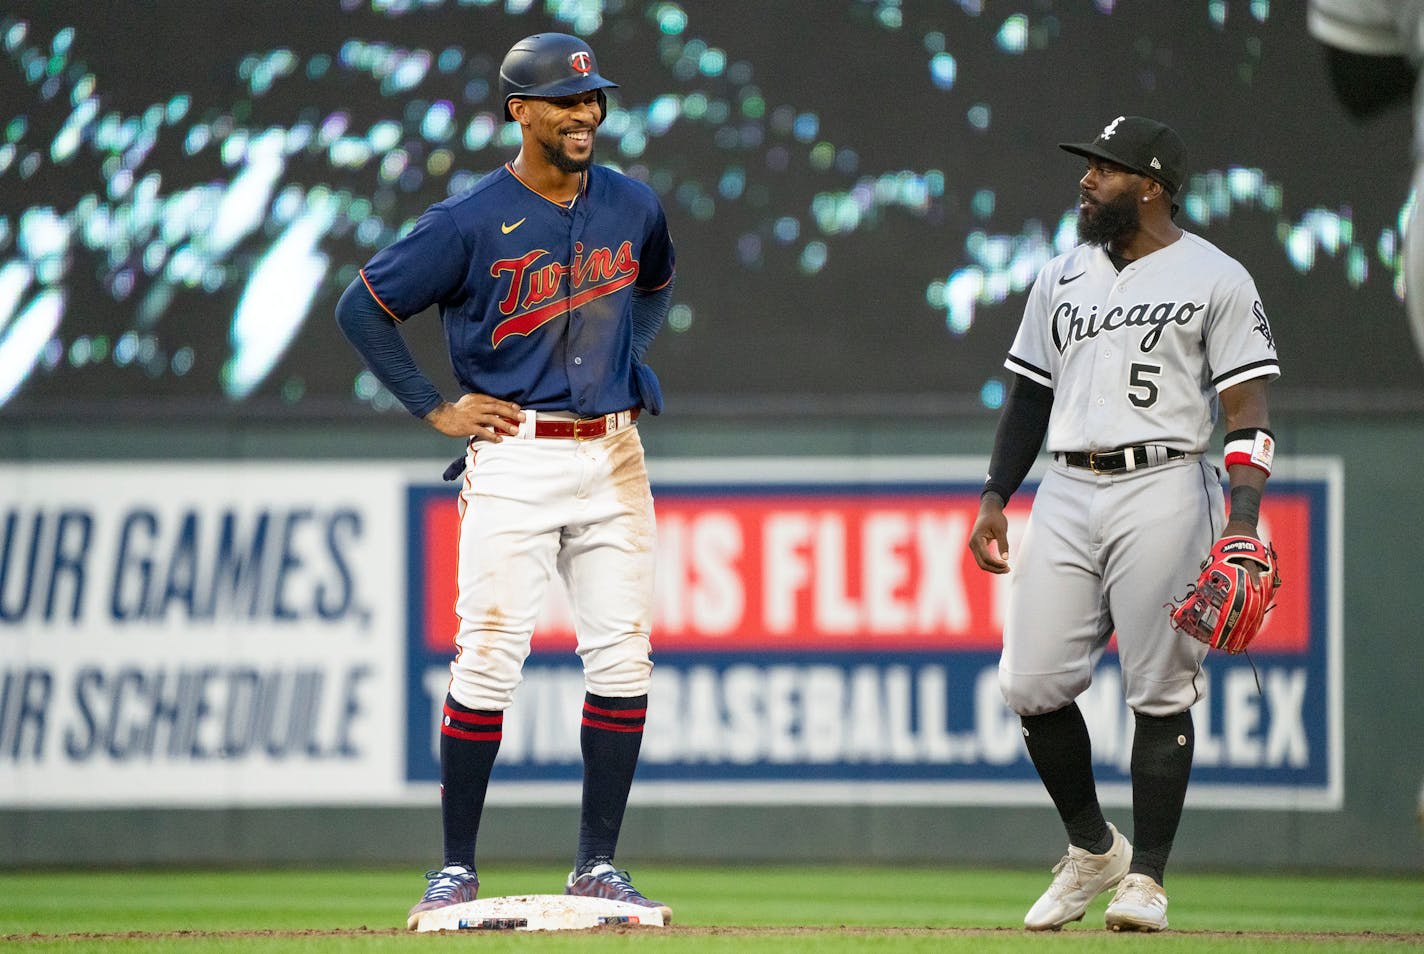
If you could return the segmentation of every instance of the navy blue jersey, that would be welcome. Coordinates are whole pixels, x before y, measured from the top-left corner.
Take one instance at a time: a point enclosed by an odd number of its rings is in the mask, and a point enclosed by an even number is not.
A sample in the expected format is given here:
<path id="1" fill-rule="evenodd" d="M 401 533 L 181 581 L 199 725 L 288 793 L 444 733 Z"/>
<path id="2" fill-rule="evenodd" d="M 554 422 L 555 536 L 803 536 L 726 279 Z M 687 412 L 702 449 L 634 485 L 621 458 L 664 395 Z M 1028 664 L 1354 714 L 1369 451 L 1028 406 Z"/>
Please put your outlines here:
<path id="1" fill-rule="evenodd" d="M 484 177 L 471 191 L 430 206 L 409 234 L 377 253 L 360 272 L 372 296 L 400 323 L 434 304 L 439 307 L 456 378 L 465 391 L 490 395 L 535 410 L 572 410 L 584 415 L 599 415 L 639 406 L 658 411 L 661 402 L 655 375 L 632 358 L 631 306 L 634 288 L 654 291 L 670 282 L 674 272 L 674 250 L 661 205 L 650 187 L 604 167 L 590 166 L 583 190 L 570 208 L 541 196 L 522 182 L 507 165 Z"/>

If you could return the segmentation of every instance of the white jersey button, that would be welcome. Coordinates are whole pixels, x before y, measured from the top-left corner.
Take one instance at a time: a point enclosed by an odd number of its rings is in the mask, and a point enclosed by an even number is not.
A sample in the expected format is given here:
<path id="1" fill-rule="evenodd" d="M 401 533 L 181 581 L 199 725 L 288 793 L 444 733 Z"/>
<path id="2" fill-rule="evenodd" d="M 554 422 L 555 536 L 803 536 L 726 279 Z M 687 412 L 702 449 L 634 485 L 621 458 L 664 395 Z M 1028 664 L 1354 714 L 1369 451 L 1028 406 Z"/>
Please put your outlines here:
<path id="1" fill-rule="evenodd" d="M 582 357 L 574 357 L 573 361 L 575 365 L 582 365 Z"/>

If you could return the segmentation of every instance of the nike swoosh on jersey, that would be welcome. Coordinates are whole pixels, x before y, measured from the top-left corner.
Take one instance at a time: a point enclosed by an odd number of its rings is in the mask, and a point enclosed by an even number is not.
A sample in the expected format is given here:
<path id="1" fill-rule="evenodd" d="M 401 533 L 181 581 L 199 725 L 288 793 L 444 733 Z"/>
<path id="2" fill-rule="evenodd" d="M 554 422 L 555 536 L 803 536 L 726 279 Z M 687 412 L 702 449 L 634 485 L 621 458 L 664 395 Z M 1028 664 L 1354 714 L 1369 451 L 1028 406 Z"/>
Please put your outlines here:
<path id="1" fill-rule="evenodd" d="M 1058 281 L 1058 284 L 1065 285 L 1070 283 L 1083 276 L 1087 272 L 1085 271 L 1072 276 L 1061 276 Z"/>
<path id="2" fill-rule="evenodd" d="M 526 218 L 522 218 L 512 224 L 501 224 L 501 230 L 503 234 L 509 234 L 523 224 Z"/>

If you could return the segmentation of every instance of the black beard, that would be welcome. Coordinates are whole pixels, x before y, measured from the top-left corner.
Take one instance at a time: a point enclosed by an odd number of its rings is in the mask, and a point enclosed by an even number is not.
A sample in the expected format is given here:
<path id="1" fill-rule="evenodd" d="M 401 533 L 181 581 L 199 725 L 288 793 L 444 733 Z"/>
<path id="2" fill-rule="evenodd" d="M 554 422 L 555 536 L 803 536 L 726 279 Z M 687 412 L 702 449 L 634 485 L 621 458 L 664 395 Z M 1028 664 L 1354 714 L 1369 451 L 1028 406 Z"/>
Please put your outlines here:
<path id="1" fill-rule="evenodd" d="M 1091 206 L 1091 213 L 1080 212 L 1077 223 L 1077 233 L 1081 242 L 1107 247 L 1119 244 L 1133 235 L 1140 227 L 1140 216 L 1138 208 L 1131 195 L 1124 194 L 1105 203 Z"/>
<path id="2" fill-rule="evenodd" d="M 564 173 L 571 174 L 584 173 L 592 163 L 592 152 L 585 160 L 575 160 L 566 153 L 558 146 L 547 143 L 540 143 L 547 161 Z"/>

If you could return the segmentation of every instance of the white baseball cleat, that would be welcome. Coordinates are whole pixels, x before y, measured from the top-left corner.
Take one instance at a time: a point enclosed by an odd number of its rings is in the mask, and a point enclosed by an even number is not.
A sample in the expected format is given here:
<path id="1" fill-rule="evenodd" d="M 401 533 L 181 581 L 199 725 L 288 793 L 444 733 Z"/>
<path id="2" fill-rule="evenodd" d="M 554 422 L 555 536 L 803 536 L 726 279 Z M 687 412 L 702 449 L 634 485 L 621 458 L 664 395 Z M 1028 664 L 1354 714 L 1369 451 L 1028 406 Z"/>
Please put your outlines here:
<path id="1" fill-rule="evenodd" d="M 1126 875 L 1122 880 L 1114 897 L 1107 907 L 1105 918 L 1107 927 L 1114 931 L 1141 931 L 1148 932 L 1165 930 L 1168 925 L 1166 913 L 1168 902 L 1164 889 L 1148 875 L 1135 873 Z"/>
<path id="2" fill-rule="evenodd" d="M 1109 824 L 1113 839 L 1112 847 L 1106 853 L 1098 855 L 1070 844 L 1067 853 L 1053 869 L 1055 880 L 1025 915 L 1024 924 L 1029 931 L 1060 930 L 1065 924 L 1082 919 L 1087 908 L 1098 895 L 1118 884 L 1127 872 L 1131 862 L 1132 849 L 1127 839 Z"/>

